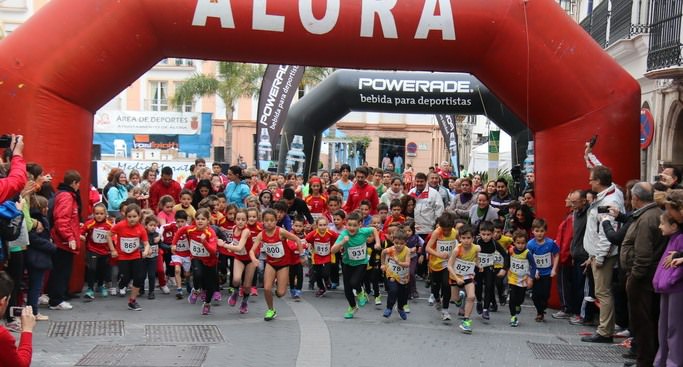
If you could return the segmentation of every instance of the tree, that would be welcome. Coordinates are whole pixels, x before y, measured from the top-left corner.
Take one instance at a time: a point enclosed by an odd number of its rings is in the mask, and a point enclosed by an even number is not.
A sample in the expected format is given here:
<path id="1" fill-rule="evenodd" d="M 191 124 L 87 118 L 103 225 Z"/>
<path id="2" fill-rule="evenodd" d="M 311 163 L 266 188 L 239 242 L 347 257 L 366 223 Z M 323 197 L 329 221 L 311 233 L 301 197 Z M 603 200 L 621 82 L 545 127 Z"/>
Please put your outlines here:
<path id="1" fill-rule="evenodd" d="M 226 108 L 225 143 L 225 160 L 233 163 L 232 144 L 232 126 L 234 107 L 239 98 L 256 95 L 259 91 L 262 77 L 265 69 L 263 65 L 220 61 L 217 65 L 217 75 L 196 74 L 184 81 L 178 88 L 170 99 L 171 105 L 180 105 L 192 102 L 195 98 L 207 96 L 216 95 L 222 100 Z"/>

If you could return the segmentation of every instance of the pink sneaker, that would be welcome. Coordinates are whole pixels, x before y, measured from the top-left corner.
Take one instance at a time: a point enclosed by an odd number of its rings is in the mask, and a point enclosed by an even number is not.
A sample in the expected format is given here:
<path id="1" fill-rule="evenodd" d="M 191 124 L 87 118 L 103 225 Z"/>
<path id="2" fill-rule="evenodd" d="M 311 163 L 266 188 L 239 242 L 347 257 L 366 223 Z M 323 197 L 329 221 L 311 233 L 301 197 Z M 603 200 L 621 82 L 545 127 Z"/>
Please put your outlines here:
<path id="1" fill-rule="evenodd" d="M 256 287 L 251 287 L 251 291 L 250 296 L 258 296 L 258 291 Z"/>
<path id="2" fill-rule="evenodd" d="M 209 303 L 204 303 L 202 310 L 202 315 L 209 315 L 210 313 L 211 304 Z"/>
<path id="3" fill-rule="evenodd" d="M 195 290 L 192 290 L 192 291 L 188 297 L 188 302 L 191 304 L 196 304 L 197 300 L 199 296 L 199 292 Z"/>
<path id="4" fill-rule="evenodd" d="M 228 304 L 231 306 L 235 306 L 237 301 L 238 296 L 238 292 L 233 292 L 230 296 L 228 300 Z"/>
<path id="5" fill-rule="evenodd" d="M 212 299 L 213 302 L 220 302 L 222 301 L 222 297 L 220 292 L 219 291 L 215 291 L 213 294 Z"/>
<path id="6" fill-rule="evenodd" d="M 241 305 L 239 310 L 240 314 L 247 314 L 248 312 L 248 302 L 242 300 Z"/>

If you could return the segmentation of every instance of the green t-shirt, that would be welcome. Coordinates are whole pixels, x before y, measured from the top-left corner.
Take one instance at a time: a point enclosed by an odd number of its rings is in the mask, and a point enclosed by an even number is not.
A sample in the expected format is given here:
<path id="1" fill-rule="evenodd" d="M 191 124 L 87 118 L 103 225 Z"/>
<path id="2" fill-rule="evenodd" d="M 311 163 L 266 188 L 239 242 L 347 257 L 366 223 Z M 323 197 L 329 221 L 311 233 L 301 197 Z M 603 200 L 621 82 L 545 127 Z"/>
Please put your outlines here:
<path id="1" fill-rule="evenodd" d="M 373 235 L 373 227 L 365 227 L 363 228 L 359 228 L 357 233 L 355 235 L 351 236 L 346 228 L 340 233 L 336 243 L 341 242 L 345 236 L 349 236 L 349 241 L 343 245 L 344 250 L 343 259 L 344 264 L 352 266 L 367 265 L 369 260 L 367 249 L 367 239 Z"/>

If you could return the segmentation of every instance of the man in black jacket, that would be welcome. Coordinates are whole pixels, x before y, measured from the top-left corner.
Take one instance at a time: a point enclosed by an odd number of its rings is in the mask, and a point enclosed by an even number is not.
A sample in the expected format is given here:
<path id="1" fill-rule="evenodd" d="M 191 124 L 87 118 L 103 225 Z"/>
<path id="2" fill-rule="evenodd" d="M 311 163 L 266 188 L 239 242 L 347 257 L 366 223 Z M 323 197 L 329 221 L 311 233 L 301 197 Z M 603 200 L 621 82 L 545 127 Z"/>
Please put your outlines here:
<path id="1" fill-rule="evenodd" d="M 286 187 L 283 191 L 283 198 L 287 205 L 288 209 L 287 213 L 293 221 L 297 216 L 301 216 L 305 217 L 309 225 L 313 225 L 314 220 L 307 205 L 305 201 L 301 199 L 296 197 L 294 190 L 290 187 Z"/>
<path id="2" fill-rule="evenodd" d="M 579 325 L 590 324 L 594 317 L 595 313 L 594 304 L 586 302 L 584 308 L 584 297 L 589 295 L 585 293 L 585 286 L 587 279 L 590 284 L 590 266 L 588 266 L 589 255 L 585 250 L 583 244 L 584 233 L 586 229 L 588 203 L 586 197 L 586 191 L 580 190 L 576 190 L 570 194 L 569 198 L 574 217 L 573 228 L 573 235 L 570 247 L 570 251 L 573 265 L 573 272 L 571 292 L 568 303 L 569 305 L 569 313 L 576 315 L 568 321 L 575 325 Z"/>

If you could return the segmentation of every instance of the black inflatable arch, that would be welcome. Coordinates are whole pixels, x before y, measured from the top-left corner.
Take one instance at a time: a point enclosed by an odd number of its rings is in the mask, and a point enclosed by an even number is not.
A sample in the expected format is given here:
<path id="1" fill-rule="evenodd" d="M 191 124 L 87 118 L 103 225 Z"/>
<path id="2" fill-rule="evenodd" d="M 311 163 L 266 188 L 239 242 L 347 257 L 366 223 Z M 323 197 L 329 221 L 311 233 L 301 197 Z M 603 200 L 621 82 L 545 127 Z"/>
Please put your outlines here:
<path id="1" fill-rule="evenodd" d="M 485 115 L 512 137 L 514 165 L 524 159 L 529 133 L 527 126 L 493 95 L 480 81 L 470 74 L 462 73 L 392 72 L 344 70 L 337 70 L 292 106 L 289 112 L 282 131 L 278 168 L 279 172 L 284 173 L 289 149 L 295 136 L 303 136 L 303 151 L 306 162 L 303 173 L 306 178 L 317 170 L 322 140 L 322 133 L 328 128 L 352 111 L 416 114 L 442 114 Z"/>

